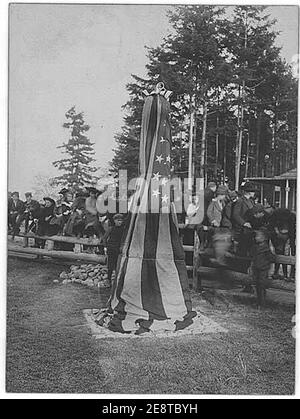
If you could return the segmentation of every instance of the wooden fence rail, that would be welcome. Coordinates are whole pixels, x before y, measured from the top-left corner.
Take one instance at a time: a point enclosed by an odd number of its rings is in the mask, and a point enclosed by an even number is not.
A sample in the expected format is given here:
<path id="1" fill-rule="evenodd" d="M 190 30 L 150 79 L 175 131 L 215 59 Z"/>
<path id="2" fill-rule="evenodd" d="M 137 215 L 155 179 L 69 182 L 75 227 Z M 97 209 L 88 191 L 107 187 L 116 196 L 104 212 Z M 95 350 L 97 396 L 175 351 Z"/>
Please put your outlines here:
<path id="1" fill-rule="evenodd" d="M 42 249 L 30 247 L 23 247 L 16 245 L 8 243 L 8 251 L 19 254 L 35 255 L 39 257 L 49 257 L 59 259 L 65 259 L 77 261 L 83 261 L 91 263 L 100 264 L 106 264 L 106 257 L 103 255 L 84 253 L 77 253 L 70 251 L 65 251 Z"/>
<path id="2" fill-rule="evenodd" d="M 15 253 L 35 255 L 39 257 L 48 257 L 61 259 L 78 260 L 97 264 L 106 262 L 106 258 L 104 255 L 92 254 L 82 252 L 82 246 L 86 246 L 95 247 L 103 245 L 103 241 L 99 239 L 80 238 L 64 236 L 40 236 L 33 234 L 23 234 L 21 233 L 16 236 L 24 239 L 22 247 L 9 242 L 7 251 Z M 193 252 L 193 261 L 192 266 L 187 266 L 188 271 L 192 271 L 193 275 L 192 280 L 192 286 L 194 290 L 199 290 L 199 276 L 206 275 L 211 278 L 220 271 L 217 267 L 208 267 L 202 266 L 202 258 L 206 255 L 205 251 L 200 251 L 200 244 L 197 232 L 195 230 L 194 235 L 194 245 L 183 245 L 184 252 Z M 287 265 L 296 265 L 296 256 L 275 255 L 275 263 Z M 226 270 L 232 278 L 242 283 L 250 280 L 249 275 L 238 272 Z M 46 249 L 41 249 L 28 246 L 28 239 L 46 240 Z M 53 247 L 55 242 L 60 243 L 65 243 L 74 244 L 74 251 L 54 250 Z M 225 258 L 243 261 L 246 263 L 252 262 L 250 258 L 241 257 L 228 253 Z M 180 223 L 181 236 L 185 230 L 191 228 Z"/>

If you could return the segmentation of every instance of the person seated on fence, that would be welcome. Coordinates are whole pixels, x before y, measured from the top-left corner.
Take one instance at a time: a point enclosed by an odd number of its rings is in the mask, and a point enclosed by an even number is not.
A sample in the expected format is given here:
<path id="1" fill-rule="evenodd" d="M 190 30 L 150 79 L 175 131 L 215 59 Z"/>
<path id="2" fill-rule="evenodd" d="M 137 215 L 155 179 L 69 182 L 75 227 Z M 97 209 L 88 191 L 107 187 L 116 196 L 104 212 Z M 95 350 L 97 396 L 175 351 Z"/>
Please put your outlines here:
<path id="1" fill-rule="evenodd" d="M 269 233 L 266 228 L 262 228 L 254 231 L 254 244 L 251 249 L 252 257 L 252 275 L 256 288 L 258 304 L 261 308 L 265 305 L 266 299 L 266 291 L 270 285 L 269 276 L 269 272 L 272 264 L 275 260 L 275 255 L 272 254 L 269 243 Z"/>
<path id="2" fill-rule="evenodd" d="M 8 203 L 8 212 L 9 224 L 11 227 L 11 231 L 9 232 L 13 234 L 13 236 L 18 233 L 18 231 L 17 218 L 23 214 L 25 209 L 25 205 L 23 201 L 20 200 L 19 196 L 19 192 L 13 192 L 11 198 L 12 198 Z"/>
<path id="3" fill-rule="evenodd" d="M 252 241 L 252 228 L 251 223 L 247 220 L 246 215 L 254 206 L 253 199 L 255 195 L 256 189 L 255 185 L 247 181 L 243 186 L 242 191 L 242 195 L 237 201 L 234 206 L 232 214 L 232 223 L 234 231 L 235 239 L 238 243 L 237 250 L 237 255 L 243 257 L 247 256 L 249 252 Z"/>
<path id="4" fill-rule="evenodd" d="M 71 213 L 65 226 L 64 230 L 64 234 L 68 236 L 75 236 L 79 238 L 83 236 L 84 232 L 85 224 L 85 202 L 87 198 L 87 193 L 82 190 L 76 193 L 74 201 L 71 207 Z"/>
<path id="5" fill-rule="evenodd" d="M 124 230 L 124 218 L 122 214 L 116 214 L 114 217 L 114 226 L 108 231 L 104 237 L 104 245 L 107 249 L 108 267 L 108 281 L 111 282 L 112 275 L 113 271 L 115 271 L 117 267 L 118 257 L 120 253 L 120 248 L 123 234 Z"/>
<path id="6" fill-rule="evenodd" d="M 99 220 L 99 216 L 96 205 L 97 201 L 97 195 L 98 191 L 94 188 L 90 187 L 92 188 L 88 188 L 89 193 L 89 197 L 86 199 L 85 204 L 86 215 L 85 218 L 85 229 L 84 233 L 90 237 L 95 235 L 99 238 L 103 237 L 105 232 Z"/>
<path id="7" fill-rule="evenodd" d="M 284 255 L 290 252 L 287 252 L 287 248 L 289 244 L 291 256 L 296 256 L 296 215 L 291 211 L 287 209 L 277 208 L 270 217 L 268 226 L 270 231 L 271 241 L 274 247 L 276 255 Z M 273 278 L 274 279 L 295 280 L 295 265 L 292 265 L 291 268 L 290 276 L 288 276 L 288 266 L 285 264 L 282 265 L 283 272 L 283 276 L 279 274 L 280 264 L 275 264 L 275 268 Z"/>
<path id="8" fill-rule="evenodd" d="M 59 207 L 65 199 L 66 194 L 68 193 L 68 189 L 67 188 L 63 188 L 62 190 L 58 192 L 58 199 L 56 203 L 56 206 Z"/>
<path id="9" fill-rule="evenodd" d="M 56 205 L 55 214 L 56 221 L 55 222 L 59 227 L 59 229 L 58 233 L 60 234 L 64 234 L 65 232 L 65 228 L 68 221 L 72 212 L 73 196 L 65 187 L 59 194 L 60 194 L 60 198 L 57 203 Z"/>
<path id="10" fill-rule="evenodd" d="M 200 219 L 200 200 L 198 195 L 193 195 L 190 200 L 190 202 L 188 206 L 186 214 L 187 216 L 187 223 L 191 225 L 197 225 L 201 223 L 202 221 L 202 219 Z"/>
<path id="11" fill-rule="evenodd" d="M 18 217 L 16 221 L 16 228 L 18 232 L 19 232 L 21 224 L 25 221 L 25 233 L 27 233 L 29 228 L 29 223 L 30 225 L 30 230 L 32 231 L 36 228 L 37 224 L 37 221 L 40 214 L 40 206 L 39 202 L 33 199 L 32 198 L 32 193 L 28 191 L 25 195 L 24 212 L 20 215 Z"/>
<path id="12" fill-rule="evenodd" d="M 56 226 L 51 225 L 51 220 L 55 219 L 55 202 L 51 197 L 46 197 L 43 199 L 44 203 L 41 207 L 38 222 L 38 227 L 37 234 L 40 236 L 50 236 L 56 234 L 56 230 L 57 230 Z M 45 240 L 41 239 L 37 239 L 34 246 L 43 248 L 45 244 Z"/>

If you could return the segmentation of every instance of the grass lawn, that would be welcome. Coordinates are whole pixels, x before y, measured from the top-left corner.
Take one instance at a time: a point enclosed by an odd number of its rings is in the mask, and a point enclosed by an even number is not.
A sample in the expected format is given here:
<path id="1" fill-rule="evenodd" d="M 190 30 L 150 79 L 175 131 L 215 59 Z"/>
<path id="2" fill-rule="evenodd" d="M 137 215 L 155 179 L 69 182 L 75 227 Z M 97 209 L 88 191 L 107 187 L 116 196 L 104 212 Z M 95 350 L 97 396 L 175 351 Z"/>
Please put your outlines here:
<path id="1" fill-rule="evenodd" d="M 70 393 L 203 394 L 264 394 L 289 395 L 294 393 L 295 369 L 295 341 L 292 336 L 292 320 L 295 310 L 293 305 L 272 304 L 263 311 L 256 310 L 253 298 L 242 299 L 226 295 L 224 299 L 217 299 L 214 307 L 193 293 L 194 307 L 213 319 L 228 330 L 227 334 L 200 335 L 161 339 L 132 339 L 94 340 L 82 313 L 82 309 L 102 307 L 107 300 L 107 291 L 90 289 L 77 284 L 61 285 L 53 282 L 65 268 L 63 264 L 9 258 L 7 290 L 7 341 L 6 388 L 8 392 L 55 393 Z"/>

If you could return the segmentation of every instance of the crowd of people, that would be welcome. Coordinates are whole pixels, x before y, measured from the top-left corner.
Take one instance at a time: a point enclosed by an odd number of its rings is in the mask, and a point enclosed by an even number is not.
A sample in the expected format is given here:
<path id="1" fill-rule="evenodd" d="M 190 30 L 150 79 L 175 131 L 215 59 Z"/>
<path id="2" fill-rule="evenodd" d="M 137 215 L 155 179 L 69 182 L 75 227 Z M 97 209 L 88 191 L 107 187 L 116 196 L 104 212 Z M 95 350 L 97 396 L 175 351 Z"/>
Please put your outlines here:
<path id="1" fill-rule="evenodd" d="M 13 237 L 18 235 L 22 226 L 24 227 L 24 234 L 33 233 L 35 237 L 40 235 L 41 237 L 58 235 L 93 238 L 94 237 L 101 239 L 102 245 L 98 246 L 99 253 L 107 253 L 108 261 L 108 280 L 111 281 L 112 275 L 116 269 L 120 246 L 123 233 L 124 219 L 123 214 L 99 214 L 96 206 L 97 198 L 102 193 L 95 188 L 87 187 L 75 194 L 65 188 L 60 191 L 58 200 L 56 201 L 50 197 L 45 197 L 41 203 L 34 199 L 31 192 L 25 193 L 25 201 L 22 201 L 18 192 L 9 193 L 8 200 L 8 231 Z M 35 247 L 42 248 L 45 246 L 45 239 L 35 238 Z M 74 245 L 67 243 L 57 243 L 55 244 L 63 250 L 70 250 L 69 247 Z M 87 244 L 87 250 L 92 250 Z"/>
<path id="2" fill-rule="evenodd" d="M 201 250 L 212 248 L 218 261 L 224 263 L 226 252 L 232 252 L 236 258 L 251 258 L 253 275 L 257 278 L 257 284 L 265 284 L 271 264 L 275 260 L 270 249 L 271 244 L 276 254 L 284 255 L 288 246 L 292 256 L 296 254 L 296 215 L 288 209 L 275 208 L 266 203 L 260 204 L 256 186 L 249 182 L 244 183 L 239 192 L 232 190 L 226 185 L 218 185 L 214 182 L 209 182 L 204 192 L 204 216 L 197 217 L 201 203 L 196 195 L 187 210 L 188 223 L 195 225 L 200 241 Z M 18 192 L 10 193 L 8 199 L 8 223 L 9 233 L 15 236 L 19 234 L 21 226 L 24 226 L 24 234 L 31 232 L 38 236 L 48 236 L 59 235 L 81 237 L 96 237 L 103 240 L 103 244 L 107 249 L 110 279 L 113 271 L 116 267 L 122 235 L 124 222 L 124 215 L 107 213 L 99 214 L 96 204 L 97 199 L 101 192 L 90 186 L 74 194 L 66 188 L 60 190 L 58 201 L 46 196 L 41 203 L 35 200 L 31 192 L 25 193 L 25 201 L 21 200 Z M 280 264 L 275 264 L 273 279 L 295 280 L 295 267 L 293 264 L 289 274 L 287 265 L 283 265 L 283 275 L 280 274 Z M 35 247 L 44 247 L 46 240 L 36 238 Z M 262 286 L 259 298 L 263 299 L 266 286 Z"/>
<path id="3" fill-rule="evenodd" d="M 257 286 L 258 300 L 263 303 L 265 296 L 271 264 L 275 261 L 275 255 L 296 254 L 296 215 L 288 209 L 276 208 L 266 202 L 263 204 L 259 202 L 259 194 L 256 186 L 250 182 L 245 182 L 239 192 L 229 189 L 227 185 L 217 186 L 215 182 L 210 182 L 204 192 L 204 220 L 196 226 L 200 242 L 201 250 L 209 248 L 214 250 L 214 255 L 220 264 L 225 264 L 226 254 L 235 255 L 236 261 L 241 261 L 240 267 L 246 271 L 249 267 L 245 260 L 251 260 L 252 273 Z M 295 281 L 295 265 L 292 265 L 289 274 L 287 264 L 282 265 L 282 274 L 280 274 L 280 264 L 276 263 L 272 278 L 290 281 Z M 187 212 L 189 222 L 192 223 L 200 207 L 199 198 L 195 199 Z"/>
<path id="4" fill-rule="evenodd" d="M 99 192 L 94 187 L 85 188 L 81 191 L 74 194 L 64 187 L 59 193 L 59 197 L 57 201 L 50 197 L 45 197 L 41 203 L 34 199 L 31 192 L 25 193 L 25 201 L 21 200 L 18 192 L 10 193 L 8 199 L 8 225 L 10 234 L 14 236 L 19 234 L 21 227 L 24 223 L 25 233 L 31 232 L 41 236 L 65 235 L 81 237 L 85 236 L 90 237 L 95 235 L 99 238 L 103 236 L 105 232 L 101 220 L 96 208 L 96 203 Z"/>

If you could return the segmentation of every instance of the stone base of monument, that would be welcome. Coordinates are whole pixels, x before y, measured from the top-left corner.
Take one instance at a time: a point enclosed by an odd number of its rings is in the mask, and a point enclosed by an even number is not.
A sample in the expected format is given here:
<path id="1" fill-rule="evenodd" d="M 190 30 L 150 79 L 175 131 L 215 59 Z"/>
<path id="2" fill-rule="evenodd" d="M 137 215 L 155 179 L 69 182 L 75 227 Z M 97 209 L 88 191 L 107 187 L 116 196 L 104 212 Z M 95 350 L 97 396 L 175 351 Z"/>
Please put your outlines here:
<path id="1" fill-rule="evenodd" d="M 92 334 L 95 339 L 113 339 L 120 338 L 125 339 L 132 338 L 136 339 L 167 338 L 174 338 L 187 335 L 209 334 L 220 333 L 227 333 L 228 331 L 217 323 L 201 313 L 198 312 L 196 317 L 193 320 L 193 324 L 182 330 L 174 331 L 174 325 L 169 321 L 165 321 L 157 322 L 157 325 L 154 329 L 147 333 L 136 335 L 134 331 L 130 333 L 120 333 L 111 331 L 107 327 L 107 318 L 103 319 L 104 310 L 91 309 L 87 309 L 82 311 L 86 319 Z"/>

